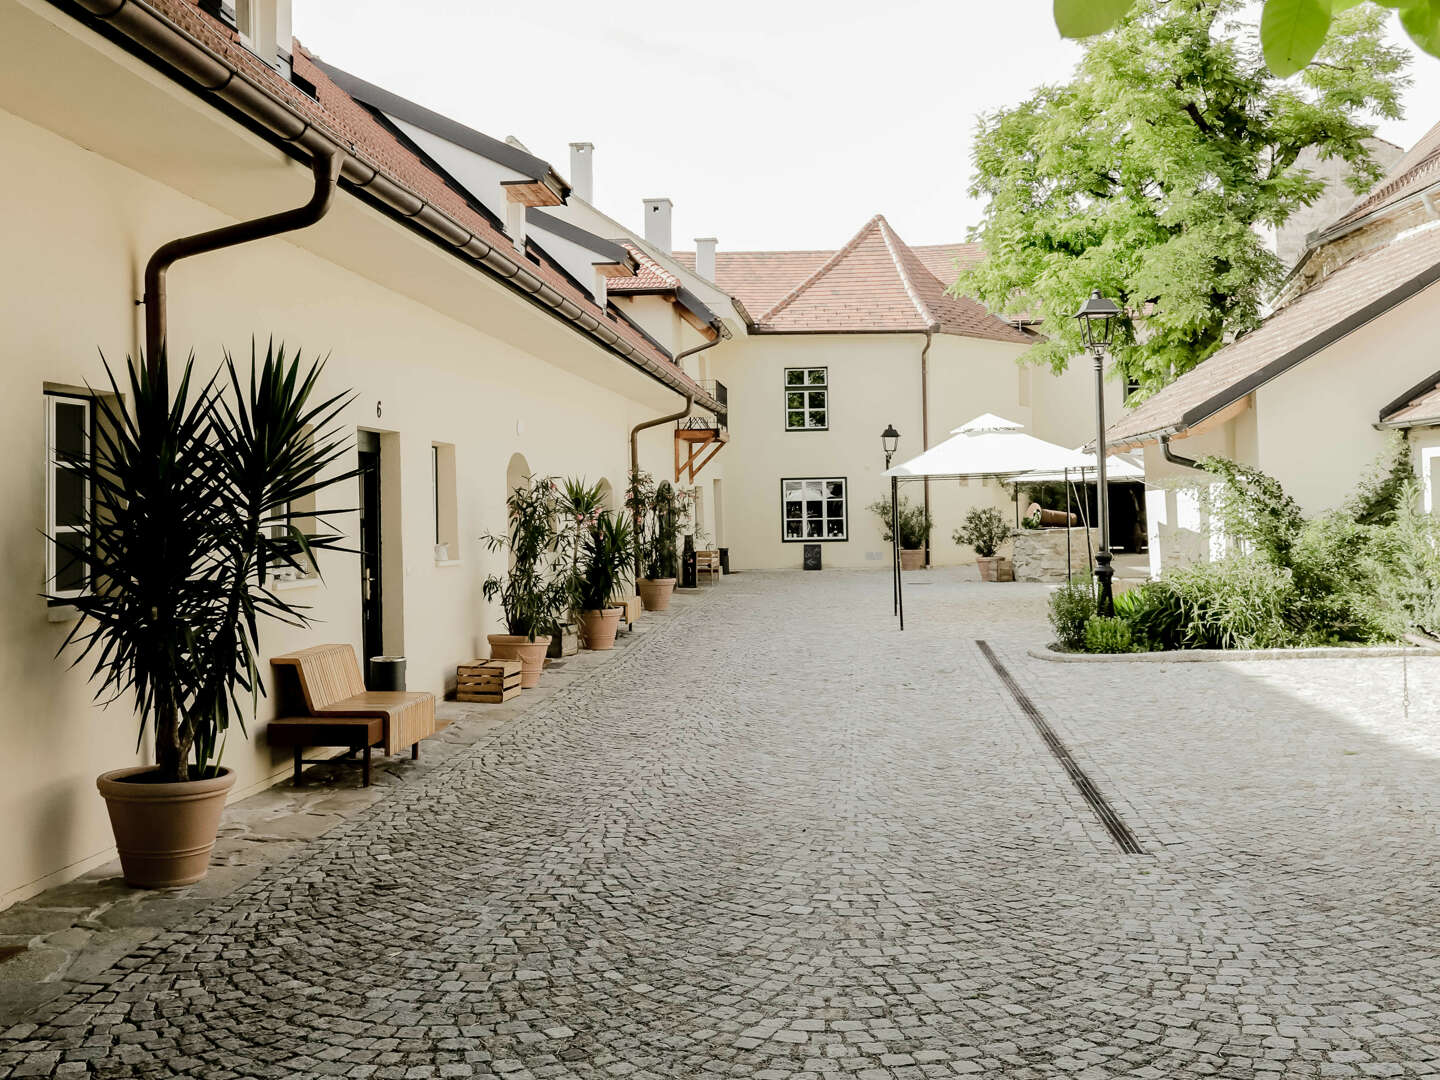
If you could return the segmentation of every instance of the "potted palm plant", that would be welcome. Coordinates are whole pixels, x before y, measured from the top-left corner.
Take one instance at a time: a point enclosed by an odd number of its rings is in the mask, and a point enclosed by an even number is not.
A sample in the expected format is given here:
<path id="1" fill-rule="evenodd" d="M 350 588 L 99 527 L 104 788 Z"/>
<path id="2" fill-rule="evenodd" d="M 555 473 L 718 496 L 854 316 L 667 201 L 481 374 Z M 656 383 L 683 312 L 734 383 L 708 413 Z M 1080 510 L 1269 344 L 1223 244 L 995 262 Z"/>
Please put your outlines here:
<path id="1" fill-rule="evenodd" d="M 902 570 L 922 570 L 925 566 L 925 549 L 934 525 L 928 510 L 923 506 L 914 506 L 902 497 L 897 515 L 900 538 L 900 562 Z M 873 502 L 868 508 L 882 521 L 882 537 L 885 542 L 892 543 L 892 519 L 890 498 L 886 497 Z"/>
<path id="2" fill-rule="evenodd" d="M 982 581 L 1014 581 L 1013 565 L 1010 560 L 997 555 L 999 546 L 1012 537 L 1012 530 L 1001 513 L 993 507 L 973 508 L 967 512 L 962 527 L 954 531 L 952 539 L 957 543 L 972 546 L 977 556 L 977 563 Z"/>
<path id="3" fill-rule="evenodd" d="M 598 651 L 613 649 L 622 608 L 611 606 L 611 601 L 630 580 L 633 545 L 633 530 L 623 514 L 601 513 L 591 529 L 585 545 L 585 565 L 581 599 L 582 612 L 581 617 L 586 647 Z"/>
<path id="4" fill-rule="evenodd" d="M 75 651 L 74 664 L 89 664 L 100 698 L 131 698 L 142 729 L 153 731 L 156 763 L 107 771 L 96 782 L 108 808 L 125 879 L 139 888 L 189 885 L 206 875 L 224 800 L 236 776 L 219 762 L 232 719 L 245 731 L 241 700 L 265 692 L 257 676 L 260 620 L 265 616 L 304 628 L 307 616 L 266 585 L 273 568 L 307 570 L 317 550 L 338 547 L 344 538 L 336 532 L 307 533 L 295 527 L 289 505 L 357 474 L 352 472 L 321 478 L 348 448 L 332 425 L 350 399 L 345 394 L 318 400 L 315 390 L 324 364 L 302 367 L 271 343 L 262 362 L 253 355 L 248 381 L 227 353 L 224 374 L 195 389 L 192 357 L 186 362 L 174 397 L 164 355 L 147 364 L 129 359 L 126 393 L 106 364 L 113 396 L 96 397 L 92 453 L 63 462 L 87 481 L 92 498 L 79 531 L 54 540 L 83 565 L 91 588 L 83 595 L 49 598 L 73 606 L 79 617 L 61 648 Z M 323 511 L 303 520 L 323 523 Z"/>
<path id="5" fill-rule="evenodd" d="M 551 629 L 552 637 L 547 656 L 558 659 L 578 652 L 585 572 L 584 563 L 586 539 L 598 520 L 604 505 L 604 490 L 601 484 L 587 484 L 584 479 L 571 477 L 565 480 L 559 491 L 558 504 L 556 549 L 561 563 L 559 570 L 566 592 L 566 610 Z"/>
<path id="6" fill-rule="evenodd" d="M 553 574 L 551 564 L 556 549 L 559 508 L 558 486 L 551 478 L 529 478 L 526 485 L 516 487 L 506 499 L 508 528 L 506 535 L 486 534 L 480 538 L 491 552 L 507 551 L 512 562 L 508 574 L 488 576 L 482 586 L 484 598 L 501 603 L 507 633 L 488 635 L 492 659 L 518 659 L 522 662 L 521 688 L 532 688 L 539 683 L 554 624 L 567 607 L 567 585 L 562 575 Z"/>
<path id="7" fill-rule="evenodd" d="M 678 577 L 678 559 L 677 538 L 680 507 L 672 485 L 661 481 L 644 501 L 646 507 L 637 544 L 640 554 L 641 568 L 637 586 L 647 611 L 662 611 L 668 608 Z"/>

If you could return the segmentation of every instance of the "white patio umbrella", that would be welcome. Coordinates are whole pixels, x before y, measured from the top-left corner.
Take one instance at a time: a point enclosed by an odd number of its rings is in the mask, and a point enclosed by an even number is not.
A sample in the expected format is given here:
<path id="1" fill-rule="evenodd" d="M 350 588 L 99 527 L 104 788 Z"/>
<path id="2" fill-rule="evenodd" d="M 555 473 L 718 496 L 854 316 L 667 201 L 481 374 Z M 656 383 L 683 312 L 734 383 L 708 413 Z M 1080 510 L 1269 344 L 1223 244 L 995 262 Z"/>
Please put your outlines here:
<path id="1" fill-rule="evenodd" d="M 1107 481 L 1125 481 L 1144 480 L 1144 468 L 1129 454 L 1112 454 L 1107 457 Z M 1074 466 L 1057 469 L 1040 469 L 1014 476 L 1013 482 L 1021 484 L 1030 483 L 1059 482 L 1073 478 Z M 1077 447 L 1075 452 L 1085 459 L 1081 469 L 1092 474 L 1096 471 L 1095 455 Z"/>
<path id="2" fill-rule="evenodd" d="M 1088 462 L 1094 468 L 1093 457 L 1040 439 L 1025 433 L 1021 424 L 986 413 L 953 430 L 951 438 L 916 457 L 892 468 L 885 475 L 901 478 L 1011 477 L 1032 471 L 1045 470 L 1060 472 L 1067 468 L 1078 470 Z"/>
<path id="3" fill-rule="evenodd" d="M 950 439 L 887 471 L 892 483 L 892 506 L 898 505 L 898 484 L 900 480 L 994 477 L 1008 481 L 1023 473 L 1049 469 L 1061 474 L 1066 469 L 1080 470 L 1086 464 L 1087 455 L 1026 434 L 1021 424 L 987 412 L 952 431 Z M 892 528 L 892 572 L 895 610 L 903 631 L 903 578 L 899 568 L 899 531 Z"/>

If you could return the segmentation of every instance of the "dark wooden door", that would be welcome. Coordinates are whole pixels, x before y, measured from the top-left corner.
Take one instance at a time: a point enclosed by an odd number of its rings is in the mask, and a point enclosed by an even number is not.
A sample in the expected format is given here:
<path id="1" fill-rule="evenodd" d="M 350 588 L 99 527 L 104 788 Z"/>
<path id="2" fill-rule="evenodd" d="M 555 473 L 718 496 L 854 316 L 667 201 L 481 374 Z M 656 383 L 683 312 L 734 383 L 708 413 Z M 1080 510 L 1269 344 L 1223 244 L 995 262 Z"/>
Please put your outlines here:
<path id="1" fill-rule="evenodd" d="M 359 519 L 363 650 L 362 669 L 368 671 L 370 657 L 383 655 L 383 608 L 381 564 L 381 477 L 379 439 L 372 436 L 371 440 L 362 440 L 359 452 L 360 486 Z"/>

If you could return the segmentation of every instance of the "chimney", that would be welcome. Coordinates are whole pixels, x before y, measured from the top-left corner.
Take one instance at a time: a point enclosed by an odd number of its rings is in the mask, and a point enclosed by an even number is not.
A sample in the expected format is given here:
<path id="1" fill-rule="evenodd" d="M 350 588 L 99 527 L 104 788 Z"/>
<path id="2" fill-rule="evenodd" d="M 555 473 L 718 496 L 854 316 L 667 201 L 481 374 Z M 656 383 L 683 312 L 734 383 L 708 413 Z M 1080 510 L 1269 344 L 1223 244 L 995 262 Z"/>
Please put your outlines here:
<path id="1" fill-rule="evenodd" d="M 645 220 L 644 231 L 646 241 L 666 254 L 672 253 L 672 216 L 673 202 L 668 198 L 648 198 L 643 200 Z"/>
<path id="2" fill-rule="evenodd" d="M 715 281 L 717 238 L 713 237 L 695 238 L 696 249 L 695 262 L 695 271 L 698 276 L 708 281 Z"/>
<path id="3" fill-rule="evenodd" d="M 585 202 L 593 204 L 593 144 L 589 142 L 570 142 L 570 181 L 573 194 Z"/>

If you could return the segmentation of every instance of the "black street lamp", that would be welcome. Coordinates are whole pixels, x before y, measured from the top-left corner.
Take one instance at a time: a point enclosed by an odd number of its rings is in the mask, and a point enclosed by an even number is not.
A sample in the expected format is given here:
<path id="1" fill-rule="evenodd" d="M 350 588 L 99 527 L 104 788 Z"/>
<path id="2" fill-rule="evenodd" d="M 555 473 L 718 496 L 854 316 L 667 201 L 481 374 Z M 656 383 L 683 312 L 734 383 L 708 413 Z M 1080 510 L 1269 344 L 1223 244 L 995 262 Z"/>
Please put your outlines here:
<path id="1" fill-rule="evenodd" d="M 891 462 L 898 445 L 900 435 L 893 425 L 889 425 L 882 433 L 882 445 L 885 455 L 887 471 L 891 466 Z"/>
<path id="2" fill-rule="evenodd" d="M 901 628 L 903 629 L 903 618 L 901 614 L 898 525 L 898 477 L 891 475 L 892 576 L 893 612 L 902 618 Z M 890 423 L 882 433 L 882 447 L 885 457 L 885 465 L 888 473 L 899 442 L 900 434 Z"/>
<path id="3" fill-rule="evenodd" d="M 1100 615 L 1110 616 L 1114 614 L 1112 553 L 1110 547 L 1107 466 L 1106 425 L 1103 392 L 1103 361 L 1112 341 L 1115 325 L 1121 314 L 1120 308 L 1096 289 L 1073 317 L 1080 321 L 1084 344 L 1093 356 L 1096 387 L 1097 438 L 1096 442 L 1099 543 L 1096 559 L 1095 576 L 1098 590 L 1097 609 Z"/>

